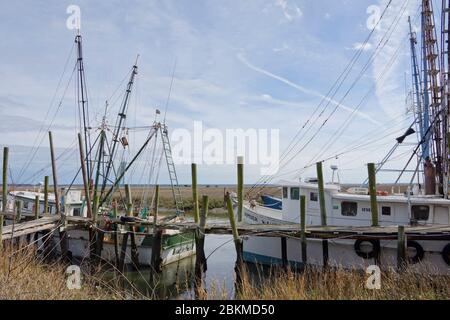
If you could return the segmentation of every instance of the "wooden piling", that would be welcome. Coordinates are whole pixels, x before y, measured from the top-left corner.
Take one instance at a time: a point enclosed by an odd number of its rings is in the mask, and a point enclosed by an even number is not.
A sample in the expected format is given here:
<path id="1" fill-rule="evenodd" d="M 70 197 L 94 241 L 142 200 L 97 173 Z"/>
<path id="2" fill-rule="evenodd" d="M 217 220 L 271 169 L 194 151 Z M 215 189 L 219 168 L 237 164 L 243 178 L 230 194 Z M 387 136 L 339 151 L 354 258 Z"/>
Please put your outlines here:
<path id="1" fill-rule="evenodd" d="M 202 208 L 199 222 L 199 226 L 196 232 L 196 251 L 195 274 L 195 293 L 197 299 L 202 299 L 204 291 L 203 284 L 203 275 L 207 270 L 207 262 L 205 253 L 204 249 L 205 239 L 205 230 L 208 213 L 209 199 L 205 194 L 202 198 Z"/>
<path id="2" fill-rule="evenodd" d="M 403 272 L 407 265 L 406 251 L 407 249 L 407 237 L 405 231 L 405 227 L 403 226 L 398 226 L 398 233 L 397 254 L 397 268 L 399 272 Z"/>
<path id="3" fill-rule="evenodd" d="M 7 202 L 7 173 L 8 167 L 9 149 L 8 147 L 4 147 L 3 154 L 3 161 L 2 180 L 2 212 L 6 214 Z"/>
<path id="4" fill-rule="evenodd" d="M 0 215 L 0 249 L 4 248 L 3 247 L 3 241 L 2 236 L 4 220 L 4 214 L 6 214 L 7 202 L 7 171 L 8 165 L 9 149 L 8 147 L 4 147 L 3 152 L 3 161 L 2 182 L 2 211 L 3 215 Z"/>
<path id="5" fill-rule="evenodd" d="M 131 250 L 130 251 L 131 255 L 132 265 L 135 270 L 139 269 L 139 263 L 138 252 L 135 237 L 135 229 L 132 225 L 129 228 L 129 233 Z M 126 204 L 127 202 L 126 214 L 129 218 L 130 217 L 134 216 L 133 209 L 133 203 L 130 185 L 126 184 L 125 186 Z"/>
<path id="6" fill-rule="evenodd" d="M 40 218 L 40 196 L 38 195 L 35 196 L 34 207 L 34 219 L 37 220 Z M 37 241 L 39 232 L 36 232 L 34 235 L 34 239 L 35 243 Z"/>
<path id="7" fill-rule="evenodd" d="M 192 186 L 193 206 L 193 211 L 195 223 L 199 223 L 200 218 L 199 215 L 199 203 L 197 189 L 197 164 L 193 163 L 192 163 L 191 168 L 192 182 Z"/>
<path id="8" fill-rule="evenodd" d="M 126 204 L 127 206 L 126 211 L 126 215 L 130 217 L 133 216 L 133 204 L 132 200 L 131 191 L 130 185 L 126 184 L 125 187 Z"/>
<path id="9" fill-rule="evenodd" d="M 229 193 L 227 193 L 226 198 L 228 213 L 234 241 L 236 252 L 236 262 L 235 267 L 236 277 L 238 288 L 242 282 L 243 268 L 243 243 L 239 236 L 237 226 L 235 220 L 232 201 Z"/>
<path id="10" fill-rule="evenodd" d="M 44 215 L 48 213 L 49 203 L 48 197 L 49 181 L 49 176 L 45 176 L 44 179 L 44 204 L 43 213 Z"/>
<path id="11" fill-rule="evenodd" d="M 288 268 L 288 261 L 287 244 L 287 238 L 285 237 L 281 237 L 281 244 L 282 262 L 282 266 L 284 270 L 287 270 Z"/>
<path id="12" fill-rule="evenodd" d="M 119 259 L 118 240 L 119 230 L 120 232 L 119 225 L 116 223 L 114 223 L 113 226 L 113 232 L 114 230 L 113 237 L 114 247 L 115 257 L 115 261 L 117 268 L 119 265 Z M 117 204 L 114 199 L 112 205 L 113 219 L 114 217 L 114 219 L 118 217 L 117 208 Z"/>
<path id="13" fill-rule="evenodd" d="M 127 246 L 128 240 L 129 232 L 126 232 L 123 236 L 121 248 L 121 250 L 119 262 L 119 267 L 118 265 L 119 272 L 123 274 L 125 270 L 124 268 L 125 266 L 125 262 Z"/>
<path id="14" fill-rule="evenodd" d="M 316 165 L 317 169 L 317 174 L 319 194 L 320 209 L 321 217 L 321 225 L 326 227 L 327 223 L 327 219 L 325 199 L 324 183 L 322 162 L 318 162 Z M 328 240 L 322 240 L 323 262 L 324 269 L 328 267 L 329 254 L 328 251 Z"/>
<path id="15" fill-rule="evenodd" d="M 301 196 L 300 199 L 300 215 L 301 235 L 301 248 L 302 262 L 305 266 L 306 265 L 307 261 L 307 249 L 306 228 L 306 196 Z"/>
<path id="16" fill-rule="evenodd" d="M 244 178 L 244 158 L 241 156 L 237 158 L 237 187 L 238 207 L 238 222 L 242 222 L 243 218 L 243 198 Z"/>
<path id="17" fill-rule="evenodd" d="M 205 230 L 208 211 L 209 200 L 208 196 L 204 195 L 202 199 L 202 208 L 200 217 L 199 226 L 196 233 L 196 266 L 195 264 L 196 271 L 196 275 L 200 275 L 207 270 L 206 258 L 204 250 Z"/>
<path id="18" fill-rule="evenodd" d="M 22 210 L 23 202 L 20 200 L 16 200 L 16 218 L 15 216 L 16 220 L 14 220 L 18 223 L 20 223 L 20 222 L 22 218 Z"/>
<path id="19" fill-rule="evenodd" d="M 161 272 L 161 267 L 162 261 L 161 257 L 162 253 L 162 229 L 158 228 L 159 198 L 159 192 L 160 188 L 158 184 L 155 188 L 154 214 L 153 229 L 153 237 L 152 250 L 151 263 L 152 269 L 150 273 L 151 278 L 151 282 L 155 273 Z"/>
<path id="20" fill-rule="evenodd" d="M 373 227 L 379 227 L 378 216 L 377 193 L 376 186 L 376 173 L 375 164 L 373 163 L 369 163 L 368 166 L 369 186 L 369 190 L 371 206 L 372 226 Z"/>
<path id="21" fill-rule="evenodd" d="M 60 207 L 59 196 L 57 178 L 56 169 L 55 154 L 54 150 L 52 133 L 53 132 L 49 131 L 49 139 L 51 158 L 52 172 L 55 200 L 55 204 L 56 214 L 61 214 Z"/>

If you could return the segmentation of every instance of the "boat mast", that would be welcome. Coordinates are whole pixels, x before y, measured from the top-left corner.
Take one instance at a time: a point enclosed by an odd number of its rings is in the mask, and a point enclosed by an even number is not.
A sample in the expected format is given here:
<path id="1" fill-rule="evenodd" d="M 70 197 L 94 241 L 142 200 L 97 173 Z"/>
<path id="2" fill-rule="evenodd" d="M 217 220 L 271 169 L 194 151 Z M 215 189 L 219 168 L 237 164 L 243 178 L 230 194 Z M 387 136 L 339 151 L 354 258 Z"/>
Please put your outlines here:
<path id="1" fill-rule="evenodd" d="M 443 141 L 442 139 L 443 161 L 443 190 L 444 198 L 448 198 L 448 187 L 450 166 L 449 159 L 450 143 L 449 128 L 449 123 L 448 121 L 450 109 L 449 107 L 450 95 L 449 73 L 450 71 L 450 57 L 449 53 L 450 47 L 450 0 L 442 0 L 441 27 L 441 73 L 442 95 L 442 115 L 443 119 L 442 124 L 442 133 Z"/>
<path id="2" fill-rule="evenodd" d="M 424 92 L 425 109 L 428 105 L 429 114 L 433 120 L 432 123 L 433 128 L 429 131 L 433 140 L 431 144 L 431 157 L 436 166 L 436 175 L 426 175 L 426 185 L 437 184 L 439 194 L 443 194 L 444 177 L 443 166 L 443 151 L 442 144 L 443 140 L 442 133 L 442 126 L 441 99 L 439 51 L 438 47 L 433 9 L 431 0 L 422 0 L 422 21 L 424 73 L 424 84 L 423 88 Z M 430 167 L 431 163 L 425 158 L 426 166 Z M 425 144 L 428 140 L 428 137 L 425 137 Z M 435 188 L 428 188 L 429 191 Z M 426 157 L 428 153 L 424 155 Z"/>
<path id="3" fill-rule="evenodd" d="M 77 46 L 77 58 L 78 80 L 78 90 L 77 94 L 78 106 L 80 114 L 80 117 L 82 117 L 82 122 L 84 141 L 84 145 L 86 152 L 86 166 L 88 182 L 90 182 L 92 178 L 91 157 L 90 125 L 87 92 L 85 77 L 83 58 L 82 41 L 82 37 L 80 33 L 78 33 L 75 39 Z"/>
<path id="4" fill-rule="evenodd" d="M 124 129 L 123 127 L 129 103 L 130 97 L 134 83 L 138 68 L 137 64 L 139 56 L 138 56 L 132 70 L 130 78 L 128 83 L 123 101 L 117 118 L 116 123 L 113 134 L 112 141 L 111 151 L 109 157 L 109 161 L 107 162 L 105 174 L 104 173 L 100 197 L 103 197 L 107 184 L 109 180 L 109 176 L 113 167 L 115 158 L 117 153 L 118 145 L 120 141 L 119 134 L 120 136 L 120 131 Z"/>
<path id="5" fill-rule="evenodd" d="M 417 41 L 416 33 L 412 29 L 411 19 L 409 16 L 408 18 L 410 33 L 411 59 L 412 73 L 414 88 L 415 97 L 414 112 L 416 121 L 416 125 L 418 126 L 420 137 L 420 141 L 424 136 L 424 118 L 422 104 L 422 99 L 421 95 L 422 91 L 420 75 L 420 71 L 417 58 L 417 53 L 416 49 Z M 426 153 L 428 148 L 425 144 L 422 144 L 422 154 Z"/>

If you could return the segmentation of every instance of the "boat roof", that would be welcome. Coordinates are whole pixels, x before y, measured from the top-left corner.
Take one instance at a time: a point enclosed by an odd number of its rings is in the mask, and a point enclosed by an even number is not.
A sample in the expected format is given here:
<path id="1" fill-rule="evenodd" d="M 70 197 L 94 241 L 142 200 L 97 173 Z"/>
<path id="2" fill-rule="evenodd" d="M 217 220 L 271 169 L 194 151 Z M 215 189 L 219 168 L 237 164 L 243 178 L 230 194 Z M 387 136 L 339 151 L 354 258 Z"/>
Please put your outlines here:
<path id="1" fill-rule="evenodd" d="M 377 202 L 382 203 L 404 203 L 409 200 L 413 204 L 436 204 L 446 206 L 450 206 L 450 200 L 435 196 L 415 195 L 411 195 L 409 198 L 405 195 L 401 195 L 395 194 L 397 195 L 377 196 Z M 358 201 L 362 201 L 366 202 L 370 201 L 370 196 L 368 195 L 351 194 L 351 193 L 340 192 L 332 195 L 332 198 L 341 200 Z"/>
<path id="2" fill-rule="evenodd" d="M 31 191 L 13 191 L 9 192 L 9 194 L 15 197 L 18 197 L 34 201 L 36 195 L 39 195 L 39 199 L 42 200 L 44 200 L 44 193 L 37 192 Z M 54 202 L 55 200 L 55 198 L 54 194 L 50 193 L 49 192 L 48 197 L 49 202 Z"/>
<path id="3" fill-rule="evenodd" d="M 300 187 L 310 189 L 315 189 L 319 188 L 317 183 L 301 181 L 285 180 L 280 180 L 277 184 L 278 186 L 289 187 Z M 326 183 L 324 185 L 324 189 L 327 190 L 333 190 L 337 191 L 341 188 L 338 184 Z"/>

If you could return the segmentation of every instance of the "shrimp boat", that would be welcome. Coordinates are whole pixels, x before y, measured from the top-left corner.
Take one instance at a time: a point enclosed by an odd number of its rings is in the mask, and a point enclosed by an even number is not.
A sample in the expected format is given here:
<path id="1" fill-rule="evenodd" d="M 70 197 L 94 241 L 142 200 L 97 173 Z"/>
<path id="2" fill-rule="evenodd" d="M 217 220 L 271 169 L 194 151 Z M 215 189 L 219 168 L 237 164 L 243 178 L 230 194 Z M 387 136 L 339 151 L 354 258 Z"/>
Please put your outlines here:
<path id="1" fill-rule="evenodd" d="M 72 186 L 59 190 L 60 197 L 49 193 L 46 208 L 44 202 L 44 193 L 37 191 L 10 191 L 8 198 L 8 208 L 14 212 L 20 204 L 21 218 L 34 217 L 35 198 L 39 197 L 39 212 L 47 214 L 64 214 L 65 216 L 91 218 L 97 214 L 97 228 L 105 233 L 101 255 L 102 259 L 112 262 L 118 260 L 118 246 L 130 231 L 124 227 L 118 230 L 111 230 L 110 218 L 119 218 L 124 221 L 137 220 L 148 222 L 153 222 L 155 186 L 158 182 L 159 172 L 163 157 L 167 165 L 175 210 L 175 215 L 160 220 L 180 222 L 184 221 L 183 202 L 171 149 L 167 126 L 165 120 L 159 121 L 160 110 L 156 110 L 155 118 L 152 124 L 146 127 L 132 128 L 126 126 L 127 112 L 138 68 L 137 59 L 130 71 L 130 76 L 118 111 L 115 126 L 109 125 L 107 118 L 109 103 L 106 103 L 105 112 L 100 125 L 90 125 L 88 102 L 83 59 L 82 38 L 79 32 L 74 39 L 77 48 L 76 65 L 78 84 L 78 105 L 80 121 L 79 145 L 82 165 L 76 176 L 81 174 L 84 187 L 82 191 Z M 195 254 L 195 238 L 193 232 L 182 232 L 174 230 L 162 230 L 162 241 L 161 265 L 170 264 Z M 127 200 L 123 199 L 120 190 L 127 172 L 134 171 L 137 161 L 142 158 L 147 159 L 142 174 L 148 176 L 139 207 L 133 206 L 130 193 Z M 67 230 L 69 257 L 82 261 L 91 255 L 92 232 L 81 230 Z M 151 265 L 153 237 L 153 227 L 142 227 L 134 232 L 140 266 L 147 266 Z M 124 153 L 131 153 L 128 132 L 135 129 L 148 131 L 147 137 L 128 163 L 124 157 Z M 131 244 L 127 244 L 125 252 L 125 263 L 131 263 Z M 124 204 L 122 214 L 118 213 L 118 202 Z M 55 231 L 54 236 L 55 243 L 59 242 L 59 234 Z M 61 251 L 59 246 L 55 246 L 57 251 Z M 113 236 L 117 232 L 117 239 Z M 84 149 L 86 153 L 80 151 Z"/>
<path id="2" fill-rule="evenodd" d="M 416 54 L 417 39 L 410 22 L 410 36 L 413 83 L 415 92 L 413 106 L 414 122 L 404 135 L 396 139 L 395 145 L 381 162 L 376 165 L 376 172 L 391 171 L 394 169 L 385 169 L 385 165 L 405 140 L 417 133 L 418 143 L 413 143 L 414 150 L 406 166 L 400 170 L 396 170 L 400 175 L 394 185 L 407 173 L 413 174 L 408 189 L 403 193 L 379 191 L 377 197 L 378 219 L 380 227 L 417 226 L 432 230 L 437 227 L 450 225 L 449 175 L 450 169 L 450 133 L 449 127 L 450 103 L 449 55 L 450 49 L 448 26 L 442 26 L 442 48 L 438 49 L 437 44 L 433 10 L 431 1 L 422 0 L 422 20 L 423 66 L 421 71 Z M 280 181 L 277 186 L 281 187 L 282 209 L 276 210 L 258 204 L 249 193 L 248 201 L 244 203 L 244 214 L 245 224 L 300 224 L 300 196 L 306 197 L 306 226 L 322 226 L 318 178 L 309 179 L 299 179 L 291 181 Z M 324 192 L 327 226 L 361 227 L 371 225 L 371 207 L 369 191 L 365 182 L 356 187 L 345 189 L 338 183 L 324 183 Z M 375 258 L 379 256 L 378 264 L 383 268 L 397 268 L 397 241 L 387 241 L 334 239 L 329 241 L 329 265 L 334 267 L 355 268 L 363 268 L 375 264 Z M 251 263 L 274 265 L 282 263 L 282 246 L 287 246 L 287 259 L 291 265 L 302 266 L 300 239 L 261 238 L 250 236 L 244 240 L 244 260 Z M 407 241 L 407 257 L 411 270 L 428 273 L 450 275 L 450 242 L 446 240 Z M 307 239 L 308 264 L 323 265 L 322 240 Z M 442 21 L 450 21 L 450 12 L 447 1 L 443 1 Z M 438 65 L 440 56 L 442 65 Z M 328 160 L 318 161 L 323 163 Z"/>

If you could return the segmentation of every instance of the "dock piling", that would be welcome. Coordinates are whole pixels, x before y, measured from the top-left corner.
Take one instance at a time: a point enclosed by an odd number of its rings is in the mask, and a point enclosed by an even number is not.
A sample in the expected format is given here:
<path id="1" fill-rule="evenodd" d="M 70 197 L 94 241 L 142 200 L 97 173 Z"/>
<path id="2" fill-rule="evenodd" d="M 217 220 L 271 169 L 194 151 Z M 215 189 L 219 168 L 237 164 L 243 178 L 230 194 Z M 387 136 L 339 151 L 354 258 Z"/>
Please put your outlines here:
<path id="1" fill-rule="evenodd" d="M 378 215 L 377 194 L 376 185 L 376 173 L 375 164 L 373 163 L 369 163 L 368 166 L 369 186 L 369 190 L 371 206 L 372 226 L 373 227 L 377 227 L 379 226 Z"/>
<path id="2" fill-rule="evenodd" d="M 243 218 L 243 198 L 244 178 L 244 157 L 240 156 L 237 159 L 237 187 L 238 207 L 238 222 L 242 222 Z"/>
<path id="3" fill-rule="evenodd" d="M 238 286 L 242 283 L 243 263 L 243 243 L 239 236 L 239 235 L 234 215 L 233 206 L 231 198 L 229 193 L 227 193 L 226 196 L 227 208 L 234 241 L 236 252 L 236 264 L 235 266 L 236 278 Z"/>
<path id="4" fill-rule="evenodd" d="M 192 186 L 193 206 L 193 211 L 195 223 L 199 223 L 200 218 L 199 215 L 199 202 L 198 198 L 197 181 L 197 164 L 193 163 L 191 165 L 192 182 Z"/>
<path id="5" fill-rule="evenodd" d="M 158 226 L 159 204 L 159 192 L 160 188 L 158 184 L 155 189 L 154 213 L 153 230 L 153 237 L 152 250 L 151 263 L 152 269 L 150 273 L 152 279 L 154 274 L 161 272 L 162 258 L 161 260 L 162 252 L 162 230 Z"/>
<path id="6" fill-rule="evenodd" d="M 306 265 L 307 261 L 307 249 L 306 228 L 306 196 L 301 196 L 300 199 L 300 215 L 301 235 L 301 248 L 302 262 L 305 266 Z"/>
<path id="7" fill-rule="evenodd" d="M 9 149 L 8 147 L 4 147 L 3 152 L 3 161 L 2 182 L 2 213 L 6 215 L 7 201 L 7 171 L 8 165 Z M 4 248 L 3 247 L 3 243 L 2 236 L 4 220 L 4 215 L 0 215 L 0 249 Z"/>
<path id="8" fill-rule="evenodd" d="M 197 298 L 201 298 L 204 291 L 202 280 L 203 282 L 203 273 L 207 271 L 207 262 L 205 253 L 204 249 L 205 239 L 205 230 L 208 213 L 209 199 L 205 194 L 202 198 L 202 208 L 199 222 L 199 226 L 196 231 L 195 237 L 196 241 L 196 250 L 195 273 L 195 293 Z"/>
<path id="9" fill-rule="evenodd" d="M 405 227 L 403 226 L 398 226 L 398 234 L 397 255 L 397 266 L 398 272 L 402 272 L 406 268 L 407 262 L 406 256 L 407 244 L 407 237 L 405 231 Z"/>
<path id="10" fill-rule="evenodd" d="M 320 209 L 321 217 L 321 225 L 326 227 L 327 223 L 327 219 L 325 199 L 323 172 L 322 162 L 318 162 L 316 165 L 317 170 L 317 174 L 319 194 Z M 324 269 L 325 268 L 327 268 L 329 263 L 328 240 L 322 240 L 323 262 Z"/>
<path id="11" fill-rule="evenodd" d="M 49 184 L 49 176 L 45 176 L 44 179 L 44 204 L 43 213 L 45 216 L 48 212 L 49 204 L 48 206 L 49 200 L 48 196 Z"/>

